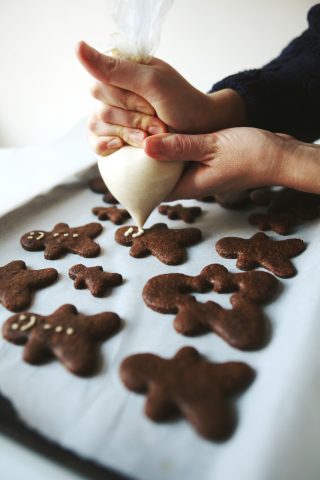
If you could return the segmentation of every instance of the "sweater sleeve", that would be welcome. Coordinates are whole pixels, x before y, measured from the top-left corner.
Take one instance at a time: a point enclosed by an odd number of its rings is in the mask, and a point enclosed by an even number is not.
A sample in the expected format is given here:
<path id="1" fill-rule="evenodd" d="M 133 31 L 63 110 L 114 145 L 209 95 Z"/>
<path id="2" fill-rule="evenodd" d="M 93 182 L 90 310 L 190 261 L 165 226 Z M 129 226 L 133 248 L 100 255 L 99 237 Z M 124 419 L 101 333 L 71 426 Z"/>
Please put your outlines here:
<path id="1" fill-rule="evenodd" d="M 308 13 L 309 28 L 299 37 L 293 40 L 281 53 L 278 57 L 260 69 L 249 70 L 232 75 L 217 83 L 212 87 L 211 92 L 217 91 L 226 88 L 234 89 L 241 95 L 247 106 L 249 122 L 251 126 L 275 132 L 287 133 L 303 141 L 310 142 L 320 139 L 320 4 L 316 4 Z"/>

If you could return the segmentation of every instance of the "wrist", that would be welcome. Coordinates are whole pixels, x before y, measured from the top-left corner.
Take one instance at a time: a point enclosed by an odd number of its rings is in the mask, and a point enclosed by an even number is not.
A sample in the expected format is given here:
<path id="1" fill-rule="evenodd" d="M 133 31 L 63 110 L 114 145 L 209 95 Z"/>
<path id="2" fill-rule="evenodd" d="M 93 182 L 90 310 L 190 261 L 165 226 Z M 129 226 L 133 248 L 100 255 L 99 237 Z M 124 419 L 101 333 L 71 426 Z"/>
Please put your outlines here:
<path id="1" fill-rule="evenodd" d="M 211 127 L 210 131 L 215 131 L 227 128 L 247 126 L 248 122 L 247 115 L 247 108 L 243 99 L 235 90 L 229 89 L 224 89 L 217 92 L 207 94 L 208 102 L 208 107 L 210 111 L 211 123 Z"/>
<path id="2" fill-rule="evenodd" d="M 288 140 L 284 140 L 285 144 L 279 174 L 280 185 L 299 190 L 312 193 L 320 194 L 320 146 L 301 142 L 294 139 L 290 139 Z"/>

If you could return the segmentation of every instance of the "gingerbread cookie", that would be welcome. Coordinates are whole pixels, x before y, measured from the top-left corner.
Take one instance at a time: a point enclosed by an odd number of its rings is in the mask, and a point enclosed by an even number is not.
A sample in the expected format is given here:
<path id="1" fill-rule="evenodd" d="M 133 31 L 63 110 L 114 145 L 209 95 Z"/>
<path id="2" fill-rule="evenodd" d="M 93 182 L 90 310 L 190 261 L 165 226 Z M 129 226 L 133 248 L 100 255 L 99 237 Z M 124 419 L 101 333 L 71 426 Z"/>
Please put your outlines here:
<path id="1" fill-rule="evenodd" d="M 0 267 L 0 303 L 9 310 L 16 312 L 20 311 L 29 307 L 31 303 L 33 294 L 37 290 L 48 286 L 54 283 L 58 276 L 57 270 L 50 268 L 38 270 L 32 270 L 27 268 L 25 262 L 21 261 L 13 261 L 4 266 Z"/>
<path id="2" fill-rule="evenodd" d="M 268 213 L 290 213 L 302 220 L 310 220 L 319 217 L 320 195 L 303 192 L 287 188 L 283 188 L 279 190 L 274 190 L 267 188 L 262 188 L 260 189 L 254 190 L 250 193 L 250 197 L 254 204 L 261 206 L 268 206 Z"/>
<path id="3" fill-rule="evenodd" d="M 178 313 L 174 320 L 174 326 L 176 331 L 184 335 L 192 336 L 201 334 L 210 331 L 219 336 L 230 345 L 235 348 L 242 350 L 251 350 L 260 348 L 264 345 L 266 338 L 266 322 L 262 311 L 259 307 L 242 296 L 238 295 L 231 298 L 232 309 L 225 309 L 215 302 L 211 301 L 204 303 L 197 302 L 195 298 L 191 297 L 186 298 L 179 306 Z"/>
<path id="4" fill-rule="evenodd" d="M 106 186 L 101 176 L 99 176 L 92 179 L 88 182 L 88 184 L 90 188 L 93 192 L 98 193 L 104 194 L 103 199 L 106 203 L 114 204 L 118 204 L 119 203 L 111 193 Z"/>
<path id="5" fill-rule="evenodd" d="M 290 213 L 254 213 L 249 216 L 249 222 L 253 225 L 257 225 L 260 230 L 264 231 L 271 230 L 281 235 L 287 235 L 291 233 L 293 228 L 296 224 L 296 220 L 295 216 Z"/>
<path id="6" fill-rule="evenodd" d="M 240 296 L 244 297 L 251 302 L 257 304 L 262 304 L 268 302 L 276 294 L 279 282 L 274 276 L 269 273 L 261 271 L 234 273 L 229 272 L 225 267 L 219 264 L 212 264 L 203 268 L 199 275 L 195 276 L 191 276 L 179 273 L 162 274 L 149 279 L 145 285 L 143 291 L 143 298 L 146 304 L 152 309 L 161 313 L 177 313 L 181 305 L 190 297 L 192 292 L 199 293 L 203 293 L 213 290 L 219 293 L 230 293 L 235 292 L 234 296 Z"/>
<path id="7" fill-rule="evenodd" d="M 228 209 L 232 209 L 239 210 L 244 209 L 252 205 L 252 202 L 250 196 L 250 190 L 244 190 L 246 191 L 233 192 L 222 194 L 215 194 L 215 199 L 218 204 L 222 207 Z"/>
<path id="8" fill-rule="evenodd" d="M 92 240 L 100 234 L 102 230 L 102 226 L 98 223 L 92 223 L 79 227 L 71 228 L 65 223 L 60 223 L 55 226 L 51 232 L 35 230 L 24 234 L 21 239 L 21 244 L 24 249 L 30 251 L 40 251 L 44 250 L 44 257 L 49 260 L 53 260 L 61 258 L 64 254 L 70 252 L 85 257 L 95 257 L 99 255 L 100 251 L 100 246 Z"/>
<path id="9" fill-rule="evenodd" d="M 124 223 L 124 221 L 130 218 L 130 214 L 124 209 L 120 209 L 116 207 L 112 206 L 114 207 L 95 207 L 92 209 L 92 213 L 97 216 L 99 220 L 109 220 L 113 223 L 117 225 L 120 225 Z"/>
<path id="10" fill-rule="evenodd" d="M 291 277 L 296 274 L 296 269 L 289 259 L 298 255 L 304 251 L 306 247 L 305 243 L 299 239 L 291 239 L 279 241 L 273 240 L 264 233 L 260 232 L 253 235 L 250 239 L 245 239 L 237 237 L 227 237 L 223 238 L 216 243 L 216 249 L 219 254 L 226 258 L 237 258 L 237 267 L 243 270 L 249 270 L 260 266 L 269 270 L 277 276 L 285 278 Z"/>
<path id="11" fill-rule="evenodd" d="M 72 373 L 83 376 L 90 375 L 95 371 L 97 362 L 98 344 L 104 341 L 117 331 L 120 326 L 120 319 L 116 313 L 106 312 L 90 316 L 78 313 L 77 309 L 72 305 L 67 304 L 62 306 L 50 315 L 44 316 L 26 312 L 21 314 L 14 315 L 5 322 L 2 329 L 3 337 L 10 342 L 19 345 L 24 345 L 23 357 L 26 362 L 36 365 L 43 363 L 51 357 L 55 357 Z"/>
<path id="12" fill-rule="evenodd" d="M 201 215 L 202 211 L 200 207 L 184 207 L 181 203 L 173 206 L 169 205 L 162 205 L 158 207 L 159 213 L 163 215 L 167 215 L 169 219 L 174 220 L 180 219 L 187 223 L 193 223 L 197 217 Z"/>
<path id="13" fill-rule="evenodd" d="M 122 227 L 117 230 L 115 234 L 115 240 L 120 244 L 126 246 L 131 246 L 130 255 L 137 258 L 140 258 L 152 255 L 159 259 L 162 262 L 169 265 L 175 265 L 183 263 L 186 259 L 185 247 L 194 245 L 200 242 L 202 238 L 201 231 L 196 228 L 174 229 L 169 229 L 166 224 L 161 223 L 153 225 L 151 228 L 145 230 L 144 234 L 138 237 L 134 237 L 138 230 L 137 227 Z"/>
<path id="14" fill-rule="evenodd" d="M 147 397 L 145 408 L 145 413 L 151 420 L 158 421 L 168 420 L 177 414 L 183 415 L 202 437 L 217 440 L 223 440 L 230 436 L 234 429 L 235 421 L 233 410 L 230 404 L 230 398 L 237 395 L 247 389 L 254 377 L 254 372 L 247 364 L 240 362 L 230 362 L 219 364 L 207 361 L 194 347 L 184 347 L 178 351 L 172 359 L 165 359 L 153 354 L 138 354 L 129 356 L 121 363 L 120 374 L 123 382 L 128 389 L 138 393 L 145 393 Z"/>
<path id="15" fill-rule="evenodd" d="M 117 273 L 113 273 L 105 272 L 101 266 L 86 267 L 81 264 L 77 264 L 79 265 L 75 265 L 69 269 L 69 276 L 74 282 L 74 287 L 77 289 L 83 289 L 87 288 L 93 296 L 100 297 L 104 296 L 107 290 L 111 287 L 118 286 L 122 284 L 123 280 L 121 275 Z"/>

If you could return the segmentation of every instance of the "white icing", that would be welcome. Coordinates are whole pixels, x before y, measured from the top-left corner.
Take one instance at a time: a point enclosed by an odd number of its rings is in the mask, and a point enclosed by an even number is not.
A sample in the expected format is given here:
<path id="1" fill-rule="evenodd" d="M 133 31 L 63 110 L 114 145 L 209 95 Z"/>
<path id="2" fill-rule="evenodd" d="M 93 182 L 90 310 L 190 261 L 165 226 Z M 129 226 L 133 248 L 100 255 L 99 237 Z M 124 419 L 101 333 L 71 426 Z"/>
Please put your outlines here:
<path id="1" fill-rule="evenodd" d="M 44 324 L 43 327 L 44 330 L 48 330 L 52 328 L 50 324 Z"/>
<path id="2" fill-rule="evenodd" d="M 63 237 L 66 237 L 70 235 L 67 233 L 62 234 L 65 236 Z"/>
<path id="3" fill-rule="evenodd" d="M 137 232 L 136 232 L 133 234 L 132 235 L 133 238 L 136 238 L 142 236 L 144 234 L 144 230 L 142 228 L 138 228 Z"/>
<path id="4" fill-rule="evenodd" d="M 20 331 L 25 331 L 31 328 L 35 325 L 36 321 L 36 316 L 32 315 L 27 323 L 26 323 L 20 327 Z"/>
<path id="5" fill-rule="evenodd" d="M 57 232 L 53 234 L 54 237 L 58 237 L 59 236 L 59 232 L 58 234 Z"/>
<path id="6" fill-rule="evenodd" d="M 66 333 L 68 335 L 72 335 L 74 333 L 74 329 L 72 327 L 68 327 L 70 328 L 67 328 Z"/>
<path id="7" fill-rule="evenodd" d="M 14 330 L 18 330 L 19 326 L 17 323 L 13 323 L 11 326 L 11 329 Z"/>
<path id="8" fill-rule="evenodd" d="M 55 332 L 59 333 L 63 331 L 63 327 L 59 325 L 55 327 Z"/>
<path id="9" fill-rule="evenodd" d="M 38 232 L 38 237 L 37 235 L 36 240 L 42 240 L 40 239 L 44 238 L 44 232 Z"/>
<path id="10" fill-rule="evenodd" d="M 19 317 L 19 321 L 22 321 L 26 319 L 28 317 L 24 314 L 20 314 Z"/>
<path id="11" fill-rule="evenodd" d="M 125 237 L 129 236 L 133 231 L 134 229 L 131 227 L 129 227 L 124 234 Z"/>
<path id="12" fill-rule="evenodd" d="M 78 233 L 74 233 L 73 236 L 75 238 L 76 238 L 80 235 Z"/>
<path id="13" fill-rule="evenodd" d="M 29 235 L 27 238 L 29 239 L 33 239 L 33 236 Z"/>
<path id="14" fill-rule="evenodd" d="M 110 191 L 127 210 L 141 229 L 151 213 L 172 190 L 179 179 L 183 169 L 183 162 L 172 162 L 158 161 L 148 156 L 144 153 L 143 149 L 130 146 L 125 146 L 107 157 L 100 157 L 98 161 L 100 172 L 105 183 Z"/>

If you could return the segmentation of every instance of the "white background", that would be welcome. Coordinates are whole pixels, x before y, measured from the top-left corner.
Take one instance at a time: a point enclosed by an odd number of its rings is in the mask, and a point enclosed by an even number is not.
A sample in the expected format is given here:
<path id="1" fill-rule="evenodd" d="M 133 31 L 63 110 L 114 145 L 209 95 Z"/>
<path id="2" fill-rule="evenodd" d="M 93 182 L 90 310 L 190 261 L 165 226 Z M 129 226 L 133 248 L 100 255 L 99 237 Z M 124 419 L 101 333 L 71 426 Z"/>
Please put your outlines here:
<path id="1" fill-rule="evenodd" d="M 114 29 L 111 17 L 111 0 L 0 0 L 0 146 L 17 146 L 43 143 L 56 139 L 89 111 L 92 105 L 88 94 L 89 78 L 77 61 L 74 52 L 75 43 L 81 39 L 99 47 Z M 316 2 L 309 0 L 176 0 L 164 26 L 161 44 L 157 55 L 170 63 L 182 73 L 189 81 L 202 90 L 208 90 L 213 82 L 242 69 L 259 67 L 276 55 L 293 37 L 301 33 L 307 26 L 306 17 L 307 11 Z"/>

